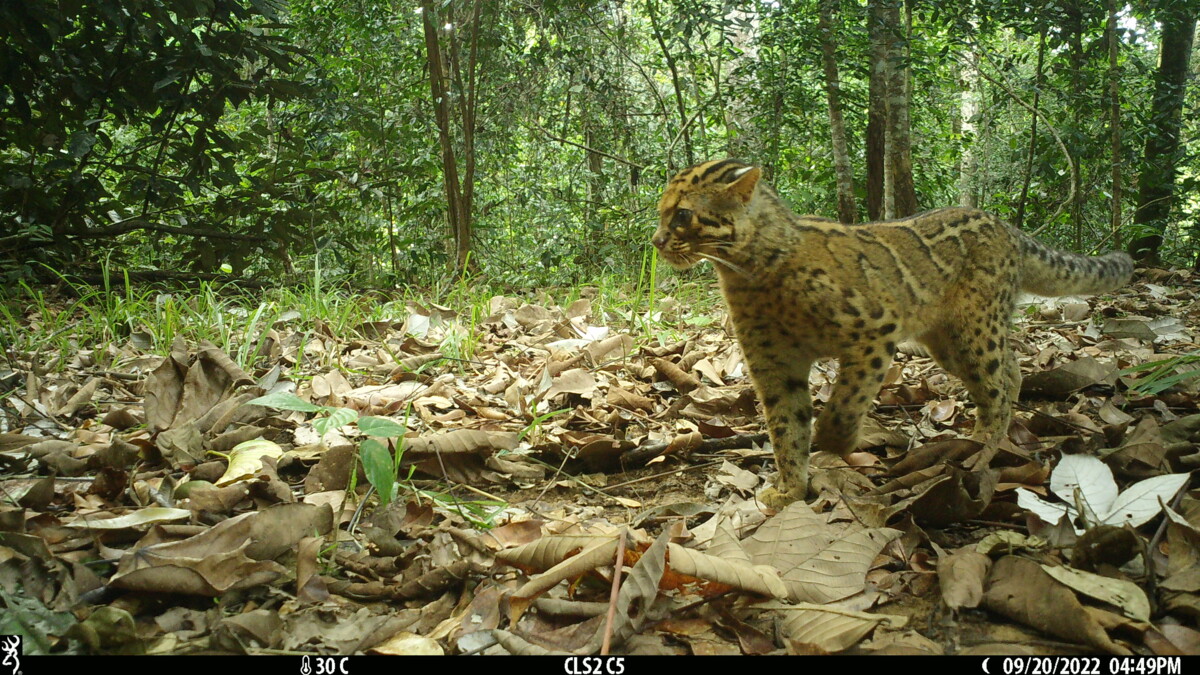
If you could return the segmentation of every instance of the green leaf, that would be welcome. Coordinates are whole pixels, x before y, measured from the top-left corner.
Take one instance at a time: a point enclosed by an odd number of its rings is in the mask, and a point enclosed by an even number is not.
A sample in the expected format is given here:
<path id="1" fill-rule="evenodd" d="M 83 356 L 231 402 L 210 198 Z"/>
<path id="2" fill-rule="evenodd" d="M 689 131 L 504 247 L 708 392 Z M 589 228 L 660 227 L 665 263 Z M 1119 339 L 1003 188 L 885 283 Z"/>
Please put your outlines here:
<path id="1" fill-rule="evenodd" d="M 357 411 L 351 409 L 341 408 L 323 408 L 329 412 L 329 416 L 316 419 L 313 422 L 313 426 L 322 436 L 332 429 L 336 429 L 354 422 L 358 417 Z"/>
<path id="2" fill-rule="evenodd" d="M 70 140 L 68 151 L 69 155 L 73 158 L 78 159 L 85 155 L 92 148 L 96 141 L 96 137 L 92 134 L 87 132 L 80 131 L 73 134 Z"/>
<path id="3" fill-rule="evenodd" d="M 248 404 L 257 405 L 283 410 L 288 410 L 306 412 L 318 412 L 324 408 L 303 400 L 291 393 L 283 392 L 276 392 L 249 401 Z"/>
<path id="4" fill-rule="evenodd" d="M 5 606 L 0 612 L 0 634 L 23 636 L 22 648 L 25 655 L 48 655 L 53 647 L 62 650 L 63 642 L 53 645 L 49 636 L 63 636 L 74 625 L 79 623 L 70 612 L 53 612 L 36 598 L 31 598 L 22 593 L 11 595 L 0 590 L 0 598 Z M 67 650 L 58 653 L 76 654 L 81 653 L 79 643 L 72 641 L 64 641 L 68 645 Z"/>
<path id="5" fill-rule="evenodd" d="M 1200 377 L 1200 370 L 1192 370 L 1159 377 L 1148 378 L 1148 381 L 1135 383 L 1134 389 L 1152 395 L 1160 393 L 1168 389 L 1177 384 L 1191 380 Z"/>
<path id="6" fill-rule="evenodd" d="M 367 439 L 361 443 L 360 450 L 364 471 L 368 480 L 375 488 L 383 505 L 387 506 L 391 501 L 394 494 L 395 479 L 391 453 L 382 443 L 373 439 Z"/>
<path id="7" fill-rule="evenodd" d="M 181 72 L 173 71 L 165 77 L 154 83 L 152 91 L 156 92 L 165 87 L 177 81 Z"/>
<path id="8" fill-rule="evenodd" d="M 371 416 L 366 416 L 358 419 L 358 428 L 364 434 L 371 436 L 390 438 L 396 438 L 404 436 L 407 431 L 407 427 L 391 419 Z"/>

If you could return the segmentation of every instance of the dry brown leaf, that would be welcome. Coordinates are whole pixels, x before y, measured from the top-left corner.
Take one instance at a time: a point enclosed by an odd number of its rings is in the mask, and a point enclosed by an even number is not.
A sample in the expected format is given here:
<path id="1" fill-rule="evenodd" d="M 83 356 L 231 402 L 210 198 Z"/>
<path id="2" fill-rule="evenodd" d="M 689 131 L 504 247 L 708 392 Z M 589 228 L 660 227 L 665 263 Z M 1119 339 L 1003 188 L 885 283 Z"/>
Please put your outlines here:
<path id="1" fill-rule="evenodd" d="M 110 580 L 111 587 L 140 592 L 174 593 L 215 597 L 227 592 L 271 582 L 286 573 L 286 568 L 272 561 L 255 561 L 244 555 L 244 548 L 250 543 L 244 539 L 238 548 L 213 551 L 206 545 L 197 550 L 163 544 L 160 548 L 137 549 L 122 559 L 117 572 Z"/>
<path id="2" fill-rule="evenodd" d="M 648 412 L 653 412 L 655 405 L 653 399 L 635 394 L 627 391 L 619 387 L 613 386 L 609 388 L 606 397 L 606 402 L 611 405 L 636 410 L 642 410 Z"/>
<path id="3" fill-rule="evenodd" d="M 988 505 L 995 491 L 997 473 L 991 470 L 967 471 L 952 464 L 940 464 L 896 478 L 879 488 L 871 494 L 890 497 L 893 501 L 888 514 L 908 511 L 918 522 L 936 527 L 977 517 Z"/>
<path id="4" fill-rule="evenodd" d="M 634 636 L 651 617 L 650 607 L 659 595 L 659 588 L 665 571 L 669 531 L 664 531 L 647 550 L 642 553 L 622 583 L 616 601 L 616 610 L 611 630 L 612 645 L 621 645 Z M 603 622 L 597 622 L 597 627 L 590 641 L 575 651 L 580 654 L 593 654 L 600 650 L 607 629 Z"/>
<path id="5" fill-rule="evenodd" d="M 1026 375 L 1022 381 L 1021 392 L 1049 396 L 1062 396 L 1087 387 L 1100 384 L 1111 385 L 1115 383 L 1119 366 L 1114 362 L 1102 362 L 1090 357 L 1082 357 L 1053 369 Z"/>
<path id="6" fill-rule="evenodd" d="M 797 602 L 829 603 L 863 591 L 866 575 L 876 556 L 888 542 L 900 535 L 899 531 L 886 528 L 866 529 L 850 524 L 833 525 L 803 502 L 796 502 L 766 521 L 742 544 L 754 564 L 771 565 L 780 571 L 789 591 L 790 599 Z"/>
<path id="7" fill-rule="evenodd" d="M 552 650 L 533 643 L 520 636 L 506 630 L 496 629 L 493 634 L 497 641 L 509 654 L 527 656 L 562 656 L 571 655 L 571 652 L 559 650 Z"/>
<path id="8" fill-rule="evenodd" d="M 175 468 L 181 468 L 198 464 L 205 460 L 205 441 L 195 422 L 190 420 L 159 433 L 154 442 L 162 456 Z"/>
<path id="9" fill-rule="evenodd" d="M 594 363 L 599 363 L 606 360 L 627 358 L 633 352 L 634 341 L 631 335 L 625 334 L 618 334 L 600 341 L 590 343 L 585 350 Z"/>
<path id="10" fill-rule="evenodd" d="M 444 651 L 437 641 L 428 637 L 418 635 L 405 631 L 401 631 L 384 641 L 377 644 L 368 651 L 373 654 L 396 656 L 444 656 Z"/>
<path id="11" fill-rule="evenodd" d="M 188 356 L 186 347 L 181 338 L 177 338 L 173 344 L 170 353 L 147 378 L 144 397 L 144 409 L 148 428 L 152 433 L 164 430 L 170 427 L 177 413 L 180 400 L 182 396 L 183 382 L 188 370 Z"/>
<path id="12" fill-rule="evenodd" d="M 284 574 L 287 570 L 270 559 L 292 548 L 306 535 L 328 533 L 332 527 L 332 509 L 304 504 L 288 504 L 228 519 L 196 535 L 183 540 L 162 542 L 160 534 L 153 530 L 136 546 L 123 556 L 110 583 L 117 588 L 145 592 L 159 592 L 209 596 L 270 582 Z"/>
<path id="13" fill-rule="evenodd" d="M 991 558 L 972 549 L 961 549 L 951 554 L 943 556 L 938 561 L 937 572 L 943 602 L 952 610 L 977 607 L 982 600 L 985 581 L 991 565 Z"/>
<path id="14" fill-rule="evenodd" d="M 150 431 L 159 431 L 198 419 L 225 398 L 231 395 L 236 387 L 253 383 L 252 379 L 222 351 L 210 343 L 204 341 L 190 359 L 181 341 L 173 345 L 171 355 L 148 377 L 145 408 Z"/>
<path id="15" fill-rule="evenodd" d="M 706 357 L 698 361 L 692 366 L 692 370 L 700 373 L 706 377 L 712 382 L 718 386 L 725 386 L 725 383 L 720 376 L 715 366 Z"/>
<path id="16" fill-rule="evenodd" d="M 82 408 L 90 403 L 101 382 L 99 378 L 94 377 L 89 379 L 87 383 L 81 387 L 54 413 L 62 417 L 70 417 Z"/>
<path id="17" fill-rule="evenodd" d="M 507 432 L 493 432 L 468 429 L 462 429 L 439 435 L 424 437 L 405 437 L 405 452 L 418 455 L 440 453 L 446 454 L 465 453 L 477 453 L 490 450 L 510 450 L 516 447 L 518 434 Z"/>
<path id="18" fill-rule="evenodd" d="M 735 529 L 730 517 L 723 513 L 716 516 L 713 523 L 713 533 L 706 550 L 709 555 L 714 556 L 730 561 L 751 564 L 750 556 L 746 553 L 738 539 Z M 697 530 L 693 529 L 692 534 L 696 534 Z"/>
<path id="19" fill-rule="evenodd" d="M 616 601 L 617 609 L 612 629 L 612 644 L 619 645 L 637 632 L 650 615 L 647 608 L 658 596 L 660 583 L 666 568 L 667 534 L 665 531 L 638 559 L 623 582 Z M 509 619 L 514 623 L 532 598 L 565 579 L 574 578 L 587 571 L 613 562 L 618 539 L 614 538 L 598 543 L 526 583 L 510 597 Z M 599 651 L 606 629 L 601 616 L 576 625 L 568 632 L 553 640 L 557 647 L 579 654 L 591 654 Z M 537 641 L 544 643 L 551 641 L 551 635 L 540 633 L 536 637 Z M 526 649 L 523 644 L 517 648 Z"/>
<path id="20" fill-rule="evenodd" d="M 587 369 L 576 368 L 570 370 L 566 370 L 556 377 L 542 397 L 546 400 L 552 400 L 556 396 L 563 393 L 577 394 L 590 400 L 594 395 L 597 384 L 595 378 Z"/>
<path id="21" fill-rule="evenodd" d="M 537 541 L 542 533 L 543 521 L 535 519 L 531 520 L 514 521 L 492 529 L 481 535 L 481 539 L 490 549 L 501 550 L 511 547 L 522 546 Z"/>
<path id="22" fill-rule="evenodd" d="M 1200 631 L 1186 626 L 1167 624 L 1156 626 L 1162 636 L 1167 640 L 1181 653 L 1195 655 L 1200 653 Z"/>
<path id="23" fill-rule="evenodd" d="M 679 392 L 685 394 L 701 386 L 700 381 L 692 375 L 682 370 L 679 366 L 672 362 L 662 358 L 657 358 L 652 360 L 652 365 L 660 374 L 674 385 Z"/>
<path id="24" fill-rule="evenodd" d="M 806 603 L 796 608 L 787 607 L 782 621 L 780 627 L 794 653 L 816 653 L 835 653 L 848 649 L 856 644 L 878 626 L 884 624 L 900 629 L 908 622 L 904 616 L 881 615 L 842 609 L 830 606 L 811 605 Z"/>
<path id="25" fill-rule="evenodd" d="M 788 597 L 787 588 L 780 577 L 779 570 L 767 565 L 754 565 L 736 560 L 728 560 L 671 543 L 668 546 L 669 565 L 672 571 L 681 574 L 718 583 L 760 595 L 783 599 Z"/>
<path id="26" fill-rule="evenodd" d="M 514 592 L 510 599 L 509 620 L 515 623 L 531 602 L 535 598 L 564 580 L 577 578 L 590 571 L 613 563 L 617 544 L 617 537 L 547 537 L 528 545 L 497 553 L 497 557 L 515 565 L 536 569 L 540 564 L 570 554 L 541 574 L 536 575 Z M 580 549 L 580 540 L 589 540 L 585 548 Z M 580 552 L 570 556 L 576 549 Z"/>
<path id="27" fill-rule="evenodd" d="M 313 402 L 320 405 L 339 405 L 351 391 L 353 387 L 340 370 L 333 370 L 329 372 L 314 375 L 309 383 Z"/>
<path id="28" fill-rule="evenodd" d="M 901 476 L 921 470 L 948 461 L 960 462 L 979 451 L 984 446 L 976 441 L 964 439 L 953 439 L 926 443 L 906 453 L 903 458 L 893 466 L 890 473 L 894 475 Z"/>
<path id="29" fill-rule="evenodd" d="M 1150 320 L 1144 317 L 1136 317 L 1113 318 L 1107 319 L 1100 330 L 1104 334 L 1114 338 L 1132 338 L 1146 342 L 1153 342 L 1157 336 L 1154 330 L 1149 325 Z"/>
<path id="30" fill-rule="evenodd" d="M 986 584 L 983 604 L 987 609 L 1051 635 L 1080 644 L 1084 644 L 1117 655 L 1130 655 L 1129 650 L 1111 640 L 1101 625 L 1087 612 L 1072 592 L 1045 573 L 1036 562 L 1015 556 L 1005 556 L 994 562 Z"/>
<path id="31" fill-rule="evenodd" d="M 296 577 L 296 595 L 298 600 L 303 603 L 312 603 L 323 602 L 329 599 L 330 595 L 325 583 L 319 574 L 319 556 L 325 540 L 321 537 L 306 537 L 299 540 L 297 548 Z"/>
<path id="32" fill-rule="evenodd" d="M 1051 566 L 1042 564 L 1042 570 L 1061 583 L 1078 592 L 1119 608 L 1130 618 L 1144 622 L 1149 621 L 1151 608 L 1149 600 L 1144 591 L 1131 581 L 1107 577 L 1092 573 L 1063 566 Z"/>

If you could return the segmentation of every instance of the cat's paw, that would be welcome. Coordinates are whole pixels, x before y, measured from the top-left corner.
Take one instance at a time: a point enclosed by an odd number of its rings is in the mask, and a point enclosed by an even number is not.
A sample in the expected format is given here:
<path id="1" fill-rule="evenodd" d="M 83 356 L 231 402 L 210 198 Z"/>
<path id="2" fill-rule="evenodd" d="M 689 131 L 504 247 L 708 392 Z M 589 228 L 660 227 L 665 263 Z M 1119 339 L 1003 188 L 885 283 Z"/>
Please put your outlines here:
<path id="1" fill-rule="evenodd" d="M 758 500 L 766 506 L 774 510 L 779 511 L 783 509 L 790 504 L 799 501 L 803 501 L 807 493 L 807 489 L 799 489 L 781 490 L 774 487 L 768 487 L 759 494 Z"/>

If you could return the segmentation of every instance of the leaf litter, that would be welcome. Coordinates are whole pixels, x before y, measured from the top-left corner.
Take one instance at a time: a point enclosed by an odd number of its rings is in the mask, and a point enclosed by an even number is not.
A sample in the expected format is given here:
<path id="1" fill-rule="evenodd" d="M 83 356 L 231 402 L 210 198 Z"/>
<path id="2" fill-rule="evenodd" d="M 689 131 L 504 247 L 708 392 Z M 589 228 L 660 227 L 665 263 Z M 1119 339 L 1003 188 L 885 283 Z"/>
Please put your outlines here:
<path id="1" fill-rule="evenodd" d="M 9 378 L 0 444 L 0 616 L 26 634 L 27 653 L 728 654 L 799 653 L 1180 654 L 1200 651 L 1200 494 L 1190 473 L 1200 466 L 1191 280 L 1178 272 L 1178 290 L 1149 283 L 1106 299 L 1033 302 L 1013 332 L 1025 380 L 1009 437 L 988 456 L 968 440 L 972 411 L 960 382 L 947 376 L 919 349 L 901 349 L 855 453 L 846 458 L 814 453 L 813 501 L 770 512 L 754 499 L 770 483 L 773 460 L 743 361 L 720 312 L 665 298 L 652 316 L 597 308 L 586 296 L 562 308 L 550 300 L 496 296 L 483 313 L 415 303 L 342 334 L 295 311 L 230 349 L 176 340 L 165 357 L 148 352 L 145 338 L 61 358 L 54 368 L 39 354 L 8 354 L 21 378 Z M 813 371 L 814 400 L 827 402 L 837 363 L 823 361 Z"/>

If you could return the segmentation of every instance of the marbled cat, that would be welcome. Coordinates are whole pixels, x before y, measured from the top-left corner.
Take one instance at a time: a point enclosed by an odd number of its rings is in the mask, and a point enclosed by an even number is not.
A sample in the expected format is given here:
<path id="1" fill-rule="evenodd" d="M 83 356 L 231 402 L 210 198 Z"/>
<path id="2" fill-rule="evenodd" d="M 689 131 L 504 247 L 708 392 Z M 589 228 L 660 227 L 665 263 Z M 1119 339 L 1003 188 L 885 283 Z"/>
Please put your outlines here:
<path id="1" fill-rule="evenodd" d="M 972 439 L 994 444 L 1006 433 L 1020 386 L 1020 369 L 1007 339 L 1018 290 L 1049 296 L 1104 293 L 1126 284 L 1134 271 L 1131 257 L 1119 251 L 1092 258 L 1051 248 L 986 212 L 965 208 L 944 208 L 896 220 L 855 225 L 793 213 L 762 180 L 760 169 L 729 158 L 690 166 L 671 179 L 658 206 L 661 220 L 652 240 L 666 261 L 682 271 L 706 259 L 714 264 L 733 325 L 762 404 L 781 479 L 761 497 L 766 504 L 778 507 L 807 496 L 810 445 L 845 456 L 854 450 L 862 421 L 878 392 L 900 341 L 914 340 L 922 344 L 942 367 L 962 380 L 977 409 Z M 814 413 L 807 379 L 815 359 L 836 356 L 840 374 L 813 432 L 809 427 Z"/>

